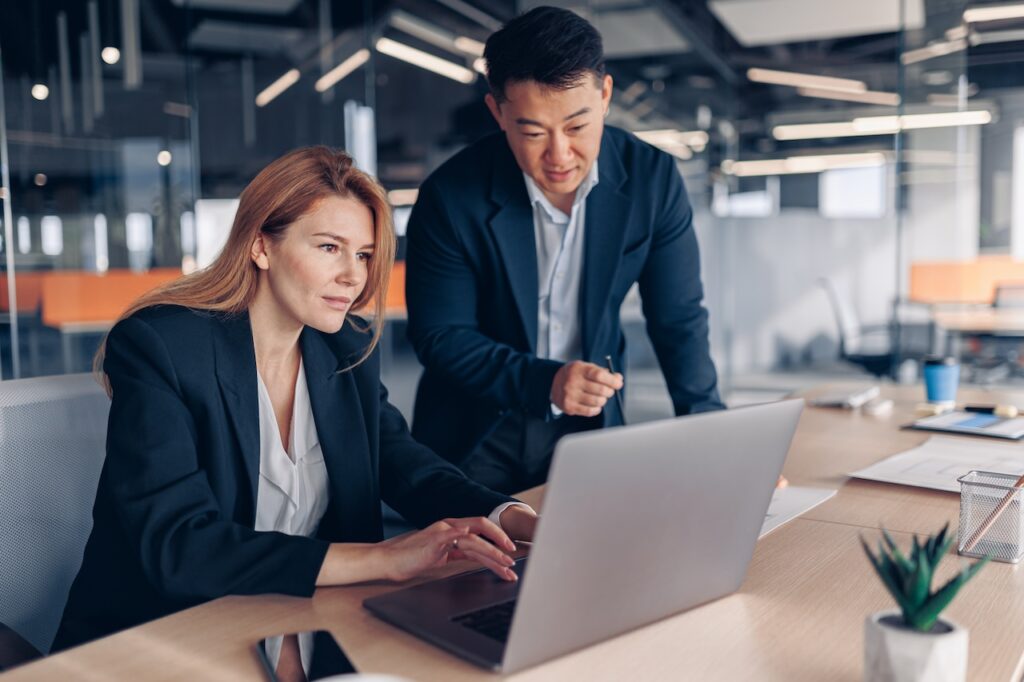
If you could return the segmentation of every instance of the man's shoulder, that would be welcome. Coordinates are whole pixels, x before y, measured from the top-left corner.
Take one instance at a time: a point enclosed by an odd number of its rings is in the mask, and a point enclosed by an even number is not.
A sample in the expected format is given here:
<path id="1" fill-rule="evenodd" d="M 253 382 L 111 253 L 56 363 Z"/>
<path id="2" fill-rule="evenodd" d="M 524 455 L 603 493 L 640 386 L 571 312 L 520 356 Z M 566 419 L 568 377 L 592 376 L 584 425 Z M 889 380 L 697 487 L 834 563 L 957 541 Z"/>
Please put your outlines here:
<path id="1" fill-rule="evenodd" d="M 481 185 L 486 182 L 490 175 L 490 169 L 510 155 L 504 134 L 500 131 L 485 136 L 465 147 L 439 166 L 436 170 L 431 173 L 426 182 L 444 186 L 456 185 L 463 188 L 468 185 Z"/>
<path id="2" fill-rule="evenodd" d="M 659 166 L 670 167 L 672 157 L 665 152 L 638 138 L 631 132 L 612 126 L 605 126 L 606 141 L 617 154 L 628 171 L 642 170 L 650 170 L 654 167 Z"/>

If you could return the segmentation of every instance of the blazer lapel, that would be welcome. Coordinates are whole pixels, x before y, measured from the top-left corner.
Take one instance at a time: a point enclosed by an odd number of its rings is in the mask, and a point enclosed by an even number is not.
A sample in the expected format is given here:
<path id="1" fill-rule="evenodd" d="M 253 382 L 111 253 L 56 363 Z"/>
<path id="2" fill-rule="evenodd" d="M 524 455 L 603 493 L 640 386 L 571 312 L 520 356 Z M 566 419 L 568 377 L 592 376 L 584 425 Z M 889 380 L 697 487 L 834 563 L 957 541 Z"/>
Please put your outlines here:
<path id="1" fill-rule="evenodd" d="M 604 316 L 608 312 L 607 303 L 621 256 L 631 205 L 630 198 L 621 190 L 626 180 L 626 174 L 619 155 L 606 134 L 603 139 L 599 159 L 599 181 L 587 198 L 584 240 L 584 260 L 580 299 L 583 356 L 585 360 L 593 361 L 591 347 Z"/>
<path id="2" fill-rule="evenodd" d="M 235 432 L 248 481 L 252 504 L 251 521 L 255 520 L 260 454 L 259 431 L 259 417 L 257 377 L 254 348 L 248 313 L 243 313 L 225 318 L 221 333 L 216 336 L 215 351 L 215 372 L 229 418 Z"/>
<path id="3" fill-rule="evenodd" d="M 341 368 L 359 356 L 340 358 L 332 351 L 324 337 L 313 329 L 305 328 L 299 338 L 313 415 L 328 474 L 331 493 L 331 509 L 341 537 L 347 541 L 371 541 L 377 539 L 372 516 L 373 495 L 376 487 L 371 466 L 371 455 L 366 422 L 353 371 L 339 372 Z"/>
<path id="4" fill-rule="evenodd" d="M 533 215 L 522 174 L 509 149 L 505 145 L 494 166 L 491 199 L 500 206 L 489 223 L 504 264 L 513 296 L 531 351 L 536 351 L 538 303 L 538 277 Z"/>

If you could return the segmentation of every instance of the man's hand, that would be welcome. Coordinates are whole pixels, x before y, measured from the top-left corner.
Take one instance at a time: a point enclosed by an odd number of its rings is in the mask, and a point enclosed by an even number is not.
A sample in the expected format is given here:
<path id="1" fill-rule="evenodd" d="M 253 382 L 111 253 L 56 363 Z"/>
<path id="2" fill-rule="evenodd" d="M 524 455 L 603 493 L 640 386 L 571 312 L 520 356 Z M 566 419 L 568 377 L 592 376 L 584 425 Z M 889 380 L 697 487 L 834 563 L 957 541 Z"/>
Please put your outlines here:
<path id="1" fill-rule="evenodd" d="M 609 398 L 613 396 L 615 391 L 623 388 L 623 376 L 618 373 L 612 373 L 598 365 L 581 361 L 574 361 L 562 366 L 554 377 L 551 393 L 551 400 L 560 410 L 569 415 L 591 417 L 599 415 Z"/>

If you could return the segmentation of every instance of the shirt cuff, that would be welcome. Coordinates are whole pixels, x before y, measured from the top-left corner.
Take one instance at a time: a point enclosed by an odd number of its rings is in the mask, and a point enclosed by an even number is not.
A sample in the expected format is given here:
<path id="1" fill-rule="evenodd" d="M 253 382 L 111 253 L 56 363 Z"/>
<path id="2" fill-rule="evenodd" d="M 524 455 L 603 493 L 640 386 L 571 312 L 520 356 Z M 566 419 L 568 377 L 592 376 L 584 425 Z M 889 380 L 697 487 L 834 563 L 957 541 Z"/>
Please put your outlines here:
<path id="1" fill-rule="evenodd" d="M 551 414 L 556 418 L 561 417 L 564 413 L 553 401 L 550 405 Z"/>
<path id="2" fill-rule="evenodd" d="M 501 514 L 508 508 L 512 506 L 520 506 L 536 514 L 535 510 L 527 504 L 516 501 L 504 503 L 494 509 L 488 517 L 488 519 L 500 527 L 501 527 L 500 518 Z M 502 530 L 506 530 L 503 527 Z"/>

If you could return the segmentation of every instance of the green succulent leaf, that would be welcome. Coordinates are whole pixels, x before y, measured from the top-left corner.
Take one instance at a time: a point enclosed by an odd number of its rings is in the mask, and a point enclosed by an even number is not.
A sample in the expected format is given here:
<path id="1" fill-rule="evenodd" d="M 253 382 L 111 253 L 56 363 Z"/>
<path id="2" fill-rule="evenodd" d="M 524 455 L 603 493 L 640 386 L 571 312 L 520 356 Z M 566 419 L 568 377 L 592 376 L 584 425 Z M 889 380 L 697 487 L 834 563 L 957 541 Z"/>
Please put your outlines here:
<path id="1" fill-rule="evenodd" d="M 915 565 L 910 581 L 907 592 L 907 601 L 915 610 L 921 607 L 925 603 L 928 598 L 932 575 L 932 567 L 929 561 L 923 556 L 918 556 Z M 919 549 L 915 537 L 915 550 Z"/>
<path id="2" fill-rule="evenodd" d="M 882 529 L 883 537 L 888 548 L 888 553 L 892 558 L 899 568 L 904 577 L 912 571 L 913 567 L 908 559 L 904 555 L 887 530 Z"/>
<path id="3" fill-rule="evenodd" d="M 906 624 L 921 631 L 930 631 L 941 613 L 949 604 L 959 591 L 991 559 L 989 555 L 964 569 L 936 591 L 931 593 L 931 584 L 938 565 L 954 544 L 957 535 L 950 532 L 947 522 L 937 534 L 923 537 L 913 536 L 908 558 L 900 549 L 886 529 L 881 529 L 882 536 L 876 554 L 861 535 L 860 542 L 873 567 L 901 610 Z"/>

